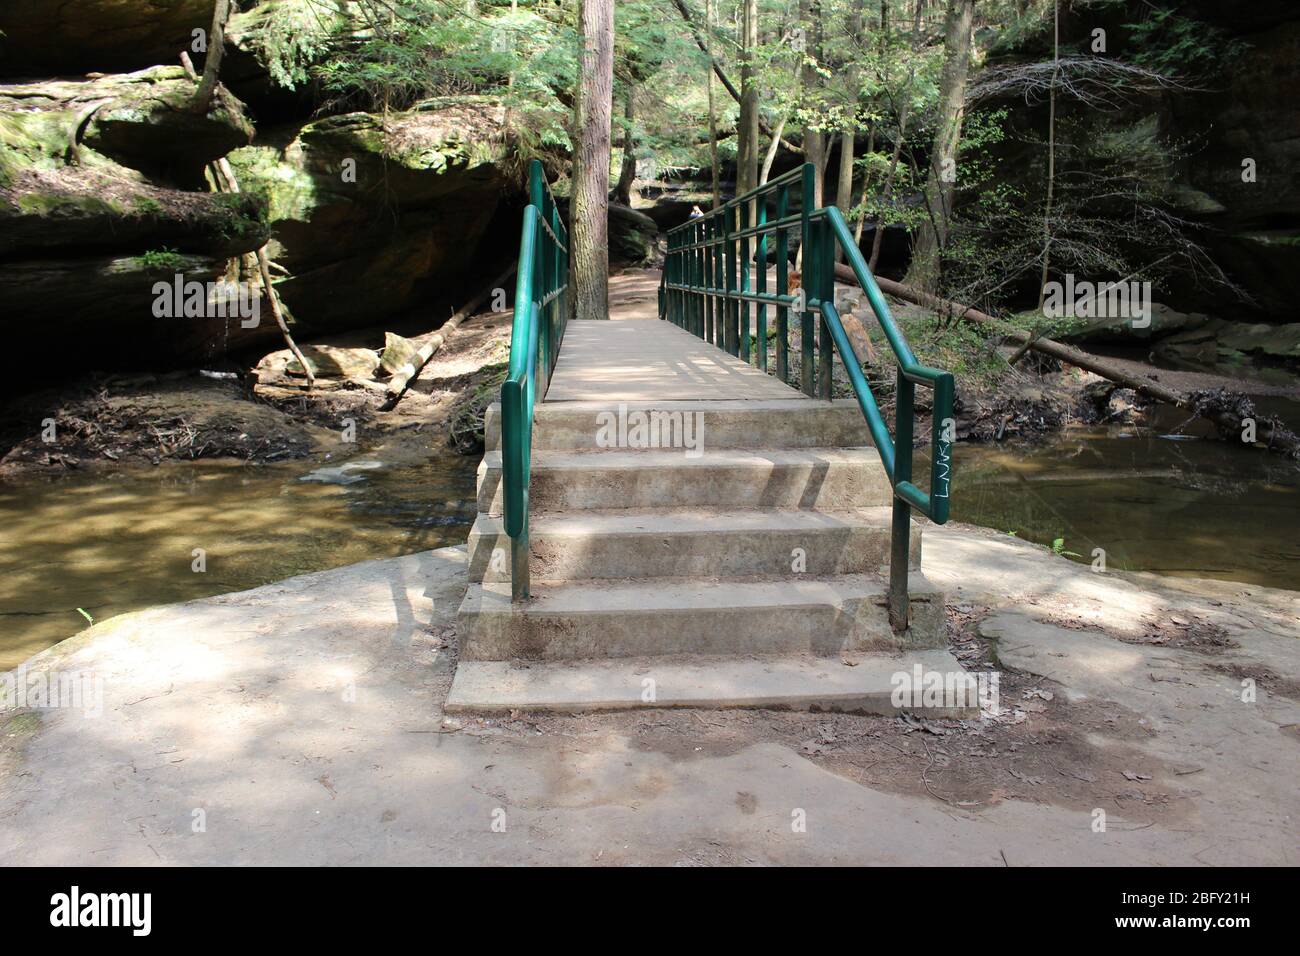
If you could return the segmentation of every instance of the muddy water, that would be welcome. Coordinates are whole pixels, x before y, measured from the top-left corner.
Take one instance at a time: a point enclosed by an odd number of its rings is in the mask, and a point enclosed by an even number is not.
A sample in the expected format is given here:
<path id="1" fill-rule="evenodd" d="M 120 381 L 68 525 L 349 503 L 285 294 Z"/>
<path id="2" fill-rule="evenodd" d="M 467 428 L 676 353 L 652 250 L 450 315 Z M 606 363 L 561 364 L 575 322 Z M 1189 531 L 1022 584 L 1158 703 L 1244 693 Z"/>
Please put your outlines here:
<path id="1" fill-rule="evenodd" d="M 464 542 L 474 515 L 474 458 L 425 451 L 422 463 L 407 462 L 322 475 L 332 483 L 300 480 L 320 464 L 301 463 L 265 466 L 199 462 L 109 474 L 77 475 L 0 486 L 0 671 L 14 666 L 32 654 L 89 626 L 78 607 L 97 620 L 132 610 L 250 588 L 298 574 Z M 194 549 L 205 551 L 206 571 L 194 571 Z"/>
<path id="2" fill-rule="evenodd" d="M 1049 547 L 1058 538 L 1074 560 L 1092 563 L 1095 549 L 1104 549 L 1107 567 L 1172 575 L 1217 578 L 1300 591 L 1300 467 L 1275 456 L 1209 439 L 1196 427 L 1180 429 L 1182 415 L 1147 430 L 1128 426 L 1069 430 L 1045 443 L 1032 446 L 958 446 L 953 485 L 953 518 L 1007 532 Z M 1300 406 L 1277 407 L 1294 429 Z"/>
<path id="3" fill-rule="evenodd" d="M 475 458 L 404 448 L 404 453 L 361 455 L 343 472 L 334 471 L 344 462 L 327 463 L 322 482 L 300 480 L 320 464 L 257 466 L 204 462 L 0 485 L 0 671 L 88 626 L 78 607 L 97 620 L 123 612 L 258 586 L 293 575 L 463 542 L 474 516 Z M 1192 436 L 1172 436 L 1181 421 L 1149 429 L 1121 427 L 1070 430 L 1040 445 L 958 446 L 953 488 L 953 517 L 1049 545 L 1058 537 L 1076 560 L 1091 562 L 1095 548 L 1104 548 L 1108 567 L 1223 579 L 1300 590 L 1300 467 L 1276 457 Z M 195 548 L 205 550 L 206 572 L 193 571 Z M 1300 405 L 1283 410 L 1295 428 Z"/>

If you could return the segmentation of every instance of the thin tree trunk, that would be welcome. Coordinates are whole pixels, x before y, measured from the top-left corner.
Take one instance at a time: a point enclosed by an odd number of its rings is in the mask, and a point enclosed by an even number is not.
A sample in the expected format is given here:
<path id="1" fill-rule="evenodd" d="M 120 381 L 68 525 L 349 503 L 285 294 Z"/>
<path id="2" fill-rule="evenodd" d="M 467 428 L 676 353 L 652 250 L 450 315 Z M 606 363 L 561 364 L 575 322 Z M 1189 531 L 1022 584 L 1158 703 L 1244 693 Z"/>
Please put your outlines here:
<path id="1" fill-rule="evenodd" d="M 902 102 L 897 108 L 899 127 L 882 196 L 882 211 L 877 220 L 868 267 L 874 272 L 880 255 L 886 223 L 885 210 L 892 197 L 898 167 L 910 117 L 911 88 L 915 77 L 915 65 L 909 67 L 908 79 L 902 94 Z M 911 41 L 914 59 L 918 56 L 922 42 L 922 18 L 924 3 L 918 1 L 915 7 Z M 882 4 L 882 29 L 887 29 L 886 12 Z M 882 53 L 884 41 L 882 37 Z"/>
<path id="2" fill-rule="evenodd" d="M 742 15 L 742 43 L 741 90 L 740 113 L 737 130 L 737 171 L 736 194 L 740 195 L 756 188 L 759 174 L 759 118 L 758 87 L 754 62 L 757 50 L 758 24 L 757 0 L 745 0 Z"/>
<path id="3" fill-rule="evenodd" d="M 955 188 L 955 166 L 959 149 L 966 84 L 969 68 L 975 0 L 949 0 L 945 21 L 945 61 L 941 76 L 937 132 L 924 194 L 929 218 L 923 221 L 915 239 L 908 279 L 909 284 L 928 291 L 937 287 L 940 271 L 940 257 L 946 244 Z"/>
<path id="4" fill-rule="evenodd" d="M 201 115 L 206 114 L 216 89 L 225 46 L 225 30 L 231 10 L 231 0 L 216 0 L 210 34 L 207 39 L 207 49 L 202 77 L 197 91 L 188 105 L 189 111 Z"/>
<path id="5" fill-rule="evenodd" d="M 765 185 L 770 177 L 770 173 L 781 141 L 781 135 L 787 122 L 787 116 L 783 115 L 775 129 L 760 172 L 759 185 Z"/>
<path id="6" fill-rule="evenodd" d="M 1043 227 L 1043 238 L 1042 267 L 1040 281 L 1040 291 L 1037 308 L 1040 313 L 1043 309 L 1049 272 L 1051 243 L 1052 243 L 1051 220 L 1054 198 L 1055 152 L 1056 87 L 1059 76 L 1059 0 L 1054 1 L 1054 66 L 1049 97 L 1049 126 L 1047 188 Z"/>
<path id="7" fill-rule="evenodd" d="M 862 212 L 857 221 L 854 234 L 854 244 L 860 244 L 867 216 L 866 201 L 871 184 L 871 167 L 868 165 L 863 184 L 863 207 Z M 866 156 L 872 156 L 875 151 L 876 128 L 874 122 L 869 125 L 868 142 Z"/>
<path id="8" fill-rule="evenodd" d="M 821 83 L 817 67 L 820 60 L 821 10 L 820 0 L 800 0 L 799 18 L 804 27 L 809 48 L 805 51 L 808 58 L 801 69 L 801 82 L 804 98 L 811 96 Z M 815 168 L 814 207 L 822 207 L 823 181 L 826 158 L 825 134 L 818 128 L 815 111 L 810 111 L 813 119 L 804 128 L 804 152 L 807 161 L 813 163 Z"/>
<path id="9" fill-rule="evenodd" d="M 845 130 L 841 133 L 840 144 L 841 149 L 836 198 L 836 204 L 847 221 L 852 211 L 853 173 L 856 131 L 856 108 L 858 104 L 859 75 L 855 65 L 850 65 L 848 72 L 848 84 L 850 92 L 855 98 L 855 110 L 851 121 Z M 860 47 L 863 33 L 863 8 L 865 0 L 856 0 L 849 26 L 856 47 Z M 836 245 L 837 258 L 843 260 L 843 251 Z"/>
<path id="10" fill-rule="evenodd" d="M 714 74 L 711 69 L 707 74 L 708 117 L 712 191 L 712 209 L 718 209 L 721 204 L 716 113 L 714 94 Z M 706 0 L 706 41 L 705 51 L 712 63 L 711 40 L 713 25 L 713 0 Z"/>
<path id="11" fill-rule="evenodd" d="M 626 206 L 630 206 L 632 202 L 632 191 L 635 179 L 636 165 L 633 128 L 634 118 L 634 87 L 629 79 L 625 102 L 625 128 L 622 146 L 622 158 L 619 177 L 615 191 L 616 201 Z"/>
<path id="12" fill-rule="evenodd" d="M 264 244 L 256 250 L 257 263 L 263 287 L 273 316 L 287 346 L 302 367 L 310 389 L 315 386 L 315 376 L 305 357 L 294 340 L 289 330 L 278 295 L 272 283 L 266 247 Z M 225 179 L 227 190 L 233 194 L 241 191 L 233 169 L 224 157 L 215 161 L 221 177 Z"/>
<path id="13" fill-rule="evenodd" d="M 583 320 L 608 319 L 608 208 L 612 99 L 614 31 L 613 0 L 580 0 L 580 19 L 583 44 L 576 124 L 578 144 L 574 157 L 571 244 L 571 278 L 574 288 L 575 319 Z"/>
<path id="14" fill-rule="evenodd" d="M 674 4 L 684 21 L 691 30 L 694 39 L 699 49 L 709 55 L 710 64 L 714 73 L 733 100 L 740 104 L 742 98 L 740 92 L 726 74 L 718 60 L 710 52 L 710 45 L 697 29 L 683 0 L 673 0 Z M 801 148 L 783 139 L 782 144 L 793 153 L 802 153 Z M 771 130 L 760 114 L 759 122 L 760 128 L 765 134 L 770 134 Z"/>
<path id="15" fill-rule="evenodd" d="M 836 205 L 847 219 L 852 210 L 853 167 L 855 143 L 855 132 L 851 129 L 842 131 L 840 139 L 840 158 L 836 198 Z M 836 244 L 835 248 L 837 261 L 843 261 L 844 251 Z"/>

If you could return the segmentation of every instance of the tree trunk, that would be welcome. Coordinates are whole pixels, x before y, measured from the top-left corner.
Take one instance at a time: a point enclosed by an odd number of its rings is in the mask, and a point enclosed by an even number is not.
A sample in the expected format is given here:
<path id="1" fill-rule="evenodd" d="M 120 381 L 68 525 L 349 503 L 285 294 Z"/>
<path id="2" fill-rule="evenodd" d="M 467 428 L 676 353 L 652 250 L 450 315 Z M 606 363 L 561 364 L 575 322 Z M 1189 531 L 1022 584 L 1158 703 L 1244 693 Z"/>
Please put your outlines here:
<path id="1" fill-rule="evenodd" d="M 231 0 L 216 0 L 210 34 L 207 40 L 207 49 L 202 77 L 197 91 L 188 106 L 189 111 L 201 115 L 207 113 L 217 85 L 225 44 L 224 33 L 231 10 Z"/>
<path id="2" fill-rule="evenodd" d="M 583 43 L 580 83 L 575 124 L 578 137 L 572 180 L 571 278 L 574 288 L 575 319 L 608 319 L 608 205 L 611 140 L 614 27 L 613 0 L 580 0 L 580 18 Z"/>
<path id="3" fill-rule="evenodd" d="M 770 174 L 781 140 L 781 136 L 787 121 L 787 117 L 782 115 L 774 132 L 760 172 L 759 185 L 765 185 L 768 181 Z"/>
<path id="4" fill-rule="evenodd" d="M 683 0 L 673 0 L 674 4 L 684 21 L 691 30 L 694 39 L 699 49 L 709 55 L 710 64 L 713 71 L 728 93 L 739 104 L 742 98 L 740 92 L 726 74 L 718 60 L 711 53 L 709 44 L 697 29 Z M 783 140 L 782 145 L 792 152 L 797 154 L 803 151 L 797 146 Z M 771 132 L 767 123 L 762 119 L 760 113 L 759 124 L 760 128 L 765 134 Z"/>
<path id="5" fill-rule="evenodd" d="M 856 130 L 856 105 L 854 115 L 839 139 L 841 149 L 836 198 L 836 204 L 847 221 L 852 212 L 853 172 Z M 864 22 L 863 11 L 864 0 L 856 0 L 854 11 L 850 19 L 849 30 L 856 44 L 860 48 L 862 39 Z M 851 65 L 848 72 L 848 86 L 852 95 L 857 96 L 859 88 L 859 78 L 856 66 Z M 843 261 L 843 251 L 836 245 L 836 252 L 838 261 Z"/>
<path id="6" fill-rule="evenodd" d="M 632 191 L 635 179 L 636 165 L 634 150 L 635 143 L 633 130 L 634 116 L 634 88 L 629 80 L 625 103 L 625 128 L 622 146 L 622 158 L 619 177 L 615 191 L 616 201 L 626 206 L 632 206 Z"/>
<path id="7" fill-rule="evenodd" d="M 736 194 L 740 195 L 756 188 L 758 182 L 759 164 L 759 116 L 758 87 L 754 62 L 757 49 L 758 23 L 757 0 L 745 0 L 742 17 L 742 45 L 741 90 L 740 113 L 737 130 L 737 171 Z"/>
<path id="8" fill-rule="evenodd" d="M 924 193 L 928 217 L 920 227 L 914 242 L 912 259 L 907 278 L 910 285 L 926 291 L 937 289 L 940 270 L 940 257 L 946 243 L 955 186 L 955 172 L 962 126 L 964 99 L 970 60 L 974 4 L 976 0 L 949 0 L 945 21 L 945 60 L 940 81 L 937 131 Z"/>
<path id="9" fill-rule="evenodd" d="M 799 19 L 806 33 L 806 41 L 809 45 L 806 51 L 806 60 L 801 71 L 801 83 L 805 100 L 820 86 L 820 76 L 816 67 L 820 60 L 821 8 L 820 0 L 800 0 Z M 826 162 L 826 146 L 825 135 L 819 128 L 815 110 L 809 110 L 812 120 L 804 128 L 804 152 L 807 161 L 813 163 L 815 169 L 814 206 L 819 209 L 822 205 L 824 171 Z"/>
<path id="10" fill-rule="evenodd" d="M 1044 303 L 1049 272 L 1052 237 L 1051 224 L 1054 197 L 1055 157 L 1056 84 L 1059 77 L 1059 0 L 1054 1 L 1054 66 L 1050 90 L 1047 188 L 1043 227 L 1043 244 L 1038 311 L 1042 311 Z"/>
<path id="11" fill-rule="evenodd" d="M 716 113 L 714 94 L 714 74 L 711 69 L 707 74 L 707 91 L 710 158 L 711 162 L 712 208 L 717 210 L 721 204 Z M 711 39 L 713 24 L 713 11 L 712 0 L 706 0 L 706 42 L 705 51 L 712 62 Z"/>

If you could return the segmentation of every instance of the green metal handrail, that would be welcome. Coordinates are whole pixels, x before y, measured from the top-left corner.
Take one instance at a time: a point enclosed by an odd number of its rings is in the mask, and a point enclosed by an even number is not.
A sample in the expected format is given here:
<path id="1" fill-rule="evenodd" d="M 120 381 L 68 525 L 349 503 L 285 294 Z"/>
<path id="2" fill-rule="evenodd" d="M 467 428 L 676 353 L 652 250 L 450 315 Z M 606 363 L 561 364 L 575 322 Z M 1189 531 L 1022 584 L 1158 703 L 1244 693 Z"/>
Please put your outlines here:
<path id="1" fill-rule="evenodd" d="M 529 165 L 529 202 L 523 216 L 508 372 L 501 390 L 502 436 L 501 440 L 504 525 L 511 542 L 512 599 L 518 601 L 529 597 L 529 488 L 534 404 L 546 394 L 568 319 L 567 295 L 569 267 L 568 236 L 538 159 Z"/>
<path id="2" fill-rule="evenodd" d="M 908 568 L 911 510 L 916 510 L 942 526 L 949 518 L 954 387 L 952 374 L 920 365 L 901 332 L 840 211 L 835 206 L 815 208 L 815 169 L 810 162 L 667 232 L 668 249 L 659 292 L 659 316 L 750 362 L 750 305 L 755 304 L 753 363 L 767 370 L 767 308 L 776 307 L 776 377 L 789 381 L 789 314 L 792 307 L 801 313 L 800 389 L 810 397 L 831 398 L 831 369 L 838 354 L 892 486 L 892 513 L 889 606 L 891 627 L 901 633 L 909 623 Z M 892 437 L 842 323 L 834 299 L 834 268 L 837 246 L 866 295 L 897 362 L 895 433 Z M 915 386 L 933 389 L 930 493 L 912 483 Z M 799 227 L 803 253 L 802 290 L 796 295 L 789 291 L 788 230 Z M 776 233 L 776 291 L 765 289 L 769 233 Z M 801 188 L 801 209 L 796 215 L 789 211 L 790 189 L 797 182 Z M 763 263 L 751 289 L 750 262 Z M 775 200 L 774 216 L 768 219 L 768 199 Z M 814 324 L 819 332 L 814 352 Z"/>

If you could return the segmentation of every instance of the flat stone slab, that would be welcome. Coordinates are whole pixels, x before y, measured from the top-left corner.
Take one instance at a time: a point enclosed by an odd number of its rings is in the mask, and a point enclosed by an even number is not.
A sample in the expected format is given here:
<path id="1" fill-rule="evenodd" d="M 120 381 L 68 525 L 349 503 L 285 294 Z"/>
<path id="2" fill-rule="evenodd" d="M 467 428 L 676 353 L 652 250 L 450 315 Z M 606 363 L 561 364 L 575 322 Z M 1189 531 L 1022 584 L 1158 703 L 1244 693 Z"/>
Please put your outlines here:
<path id="1" fill-rule="evenodd" d="M 447 712 L 499 713 L 512 711 L 581 712 L 660 707 L 735 708 L 765 708 L 837 711 L 889 715 L 911 712 L 931 717 L 971 718 L 979 715 L 978 701 L 971 706 L 924 707 L 922 701 L 897 706 L 893 698 L 896 686 L 903 686 L 919 665 L 923 673 L 964 674 L 960 665 L 948 650 L 934 649 L 896 655 L 860 654 L 840 658 L 780 657 L 665 659 L 640 658 L 562 663 L 521 663 L 494 661 L 460 661 L 445 708 Z"/>

